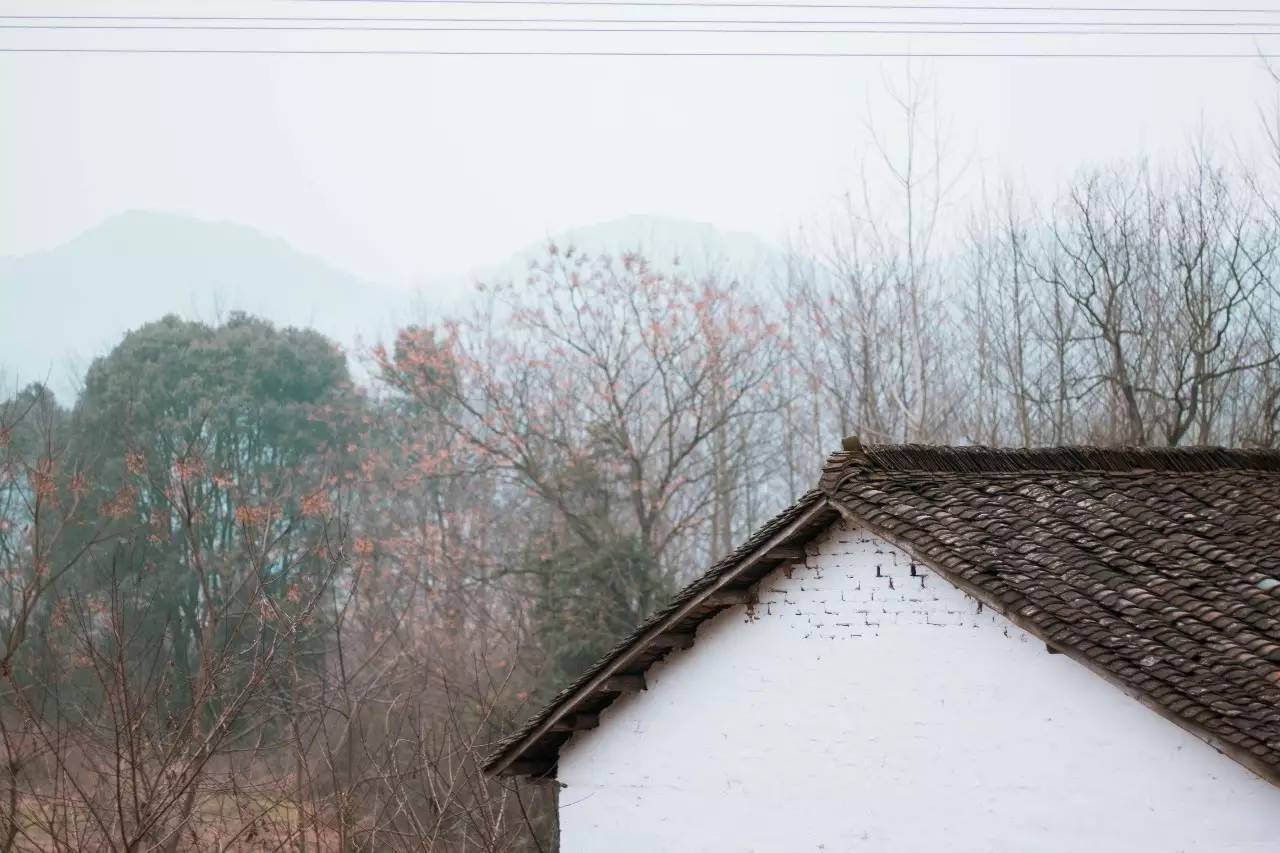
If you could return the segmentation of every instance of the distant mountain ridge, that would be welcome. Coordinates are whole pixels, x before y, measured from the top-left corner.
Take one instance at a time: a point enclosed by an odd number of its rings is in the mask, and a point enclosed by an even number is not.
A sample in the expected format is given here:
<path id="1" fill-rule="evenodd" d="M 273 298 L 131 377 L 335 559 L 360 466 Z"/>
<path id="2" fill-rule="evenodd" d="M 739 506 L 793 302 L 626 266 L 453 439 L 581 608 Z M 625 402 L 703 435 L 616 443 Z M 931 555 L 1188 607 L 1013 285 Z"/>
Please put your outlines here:
<path id="1" fill-rule="evenodd" d="M 656 268 L 668 274 L 680 274 L 696 280 L 712 273 L 723 280 L 746 279 L 771 279 L 785 270 L 786 256 L 783 251 L 753 233 L 723 230 L 711 224 L 657 215 L 631 215 L 550 235 L 518 252 L 502 264 L 478 268 L 471 273 L 477 280 L 520 279 L 527 273 L 529 263 L 544 256 L 548 244 L 553 243 L 562 249 L 572 246 L 584 252 L 617 256 L 632 251 L 640 253 Z"/>
<path id="2" fill-rule="evenodd" d="M 713 271 L 723 280 L 768 280 L 784 268 L 785 254 L 753 234 L 723 231 L 712 225 L 662 216 L 629 216 L 552 235 L 517 252 L 501 263 L 477 268 L 467 275 L 438 280 L 418 295 L 381 286 L 300 251 L 286 241 L 246 226 L 167 213 L 130 211 L 112 217 L 55 248 L 18 257 L 0 258 L 0 396 L 6 396 L 16 382 L 47 381 L 61 400 L 70 402 L 91 359 L 107 352 L 128 331 L 169 313 L 213 323 L 236 309 L 253 313 L 278 324 L 313 327 L 347 347 L 388 337 L 398 328 L 466 298 L 476 281 L 524 280 L 530 262 L 544 255 L 548 242 L 598 255 L 641 251 L 660 270 L 697 279 Z"/>
<path id="3" fill-rule="evenodd" d="M 132 211 L 111 217 L 90 230 L 50 250 L 0 260 L 0 369 L 6 384 L 46 379 L 61 399 L 69 399 L 91 359 L 108 351 L 127 331 L 169 313 L 212 322 L 236 309 L 258 314 L 278 324 L 312 326 L 348 346 L 360 334 L 371 336 L 400 314 L 404 297 L 296 250 L 285 241 L 244 226 L 164 213 Z"/>

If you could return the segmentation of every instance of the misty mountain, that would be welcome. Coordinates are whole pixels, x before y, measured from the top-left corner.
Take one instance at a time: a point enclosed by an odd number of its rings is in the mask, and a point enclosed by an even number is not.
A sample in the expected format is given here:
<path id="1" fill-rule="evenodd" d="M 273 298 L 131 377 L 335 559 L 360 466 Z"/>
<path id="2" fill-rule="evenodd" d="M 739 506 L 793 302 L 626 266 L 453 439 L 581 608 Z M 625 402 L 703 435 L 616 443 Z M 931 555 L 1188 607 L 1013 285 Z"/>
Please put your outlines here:
<path id="1" fill-rule="evenodd" d="M 670 217 L 649 215 L 633 215 L 572 229 L 548 237 L 516 253 L 502 264 L 478 268 L 472 275 L 477 280 L 521 280 L 526 275 L 530 262 L 544 258 L 549 242 L 563 249 L 571 246 L 593 255 L 606 254 L 617 257 L 631 251 L 640 253 L 662 272 L 698 279 L 712 273 L 722 280 L 758 281 L 766 283 L 780 276 L 786 268 L 786 253 L 754 234 L 722 230 L 710 224 Z"/>
<path id="2" fill-rule="evenodd" d="M 350 346 L 358 335 L 373 339 L 400 314 L 405 297 L 296 250 L 286 242 L 242 225 L 210 222 L 173 214 L 133 211 L 114 216 L 69 241 L 47 251 L 0 260 L 0 374 L 6 386 L 45 378 L 64 402 L 71 397 L 91 359 L 108 351 L 127 331 L 168 313 L 213 322 L 236 309 L 254 313 L 281 325 L 309 325 Z"/>
<path id="3" fill-rule="evenodd" d="M 16 382 L 47 381 L 64 402 L 70 402 L 91 359 L 108 351 L 127 331 L 169 313 L 213 323 L 236 309 L 252 313 L 282 325 L 311 326 L 349 347 L 387 337 L 400 325 L 434 316 L 465 301 L 474 281 L 524 280 L 531 261 L 544 256 L 548 242 L 594 254 L 644 253 L 658 269 L 696 279 L 712 271 L 725 280 L 771 281 L 785 266 L 784 254 L 753 234 L 722 231 L 709 224 L 659 216 L 630 216 L 553 235 L 514 253 L 502 262 L 478 267 L 471 274 L 433 281 L 414 295 L 378 285 L 297 250 L 286 241 L 242 225 L 156 212 L 132 211 L 116 215 L 54 249 L 0 260 L 0 387 L 9 392 Z"/>

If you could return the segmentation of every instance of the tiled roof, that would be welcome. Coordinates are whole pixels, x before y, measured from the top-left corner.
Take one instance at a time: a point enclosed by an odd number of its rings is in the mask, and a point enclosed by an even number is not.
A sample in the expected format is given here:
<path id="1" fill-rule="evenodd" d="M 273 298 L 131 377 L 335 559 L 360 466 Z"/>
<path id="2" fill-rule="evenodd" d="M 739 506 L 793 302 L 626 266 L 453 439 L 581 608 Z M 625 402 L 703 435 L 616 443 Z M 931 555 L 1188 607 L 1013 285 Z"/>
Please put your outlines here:
<path id="1" fill-rule="evenodd" d="M 1009 617 L 1118 684 L 1160 712 L 1212 741 L 1273 781 L 1280 775 L 1280 453 L 1210 449 L 997 451 L 975 448 L 870 447 L 863 454 L 836 454 L 823 482 L 843 510 L 1001 608 Z"/>
<path id="2" fill-rule="evenodd" d="M 1273 782 L 1280 783 L 1280 453 L 1207 448 L 1173 449 L 1064 448 L 1016 450 L 898 445 L 859 447 L 830 458 L 817 489 L 684 591 L 665 612 L 694 601 L 713 583 L 730 575 L 737 586 L 752 584 L 778 563 L 760 560 L 744 573 L 740 565 L 777 532 L 808 511 L 813 516 L 803 530 L 792 531 L 791 545 L 818 534 L 838 512 L 906 549 L 964 590 L 1004 612 L 1010 619 Z M 569 735 L 534 737 L 540 722 L 577 712 L 581 702 L 593 713 L 617 695 L 581 695 L 590 672 L 556 698 L 538 717 L 499 746 L 488 767 L 510 771 L 515 758 L 533 759 L 526 767 L 551 772 L 558 747 Z M 627 654 L 646 633 L 642 627 L 592 669 L 597 674 Z M 661 655 L 632 656 L 628 672 L 640 672 Z M 694 610 L 692 625 L 716 610 Z M 651 631 L 663 621 L 661 612 L 645 623 Z M 689 618 L 677 630 L 690 630 Z"/>

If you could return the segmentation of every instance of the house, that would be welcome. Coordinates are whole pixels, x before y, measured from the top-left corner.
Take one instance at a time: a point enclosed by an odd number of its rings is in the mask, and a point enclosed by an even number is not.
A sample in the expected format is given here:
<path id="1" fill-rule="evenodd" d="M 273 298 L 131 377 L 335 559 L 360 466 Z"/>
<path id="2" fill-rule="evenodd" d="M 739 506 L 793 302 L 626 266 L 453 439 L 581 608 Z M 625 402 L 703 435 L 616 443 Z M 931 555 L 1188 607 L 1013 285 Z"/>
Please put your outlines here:
<path id="1" fill-rule="evenodd" d="M 702 575 L 496 748 L 487 771 L 557 780 L 562 853 L 689 851 L 1278 851 L 1280 842 L 1280 452 L 1239 450 L 862 446 L 853 438 L 830 459 L 816 487 Z"/>

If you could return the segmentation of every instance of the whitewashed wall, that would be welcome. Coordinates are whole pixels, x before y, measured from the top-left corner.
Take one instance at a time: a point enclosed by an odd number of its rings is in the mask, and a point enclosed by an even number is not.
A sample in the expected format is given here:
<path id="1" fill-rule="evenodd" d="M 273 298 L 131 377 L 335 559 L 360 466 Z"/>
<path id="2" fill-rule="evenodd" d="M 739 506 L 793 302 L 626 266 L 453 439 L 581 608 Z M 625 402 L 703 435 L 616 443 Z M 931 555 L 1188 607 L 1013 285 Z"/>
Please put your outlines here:
<path id="1" fill-rule="evenodd" d="M 618 701 L 602 715 L 600 728 L 578 735 L 563 749 L 559 764 L 562 853 L 874 851 L 1258 851 L 1280 851 L 1280 791 L 1061 655 L 1050 655 L 1040 643 L 881 541 L 848 529 L 834 529 L 811 547 L 805 566 L 765 579 L 755 613 L 735 607 L 700 627 L 695 646 L 650 669 L 648 690 Z"/>

